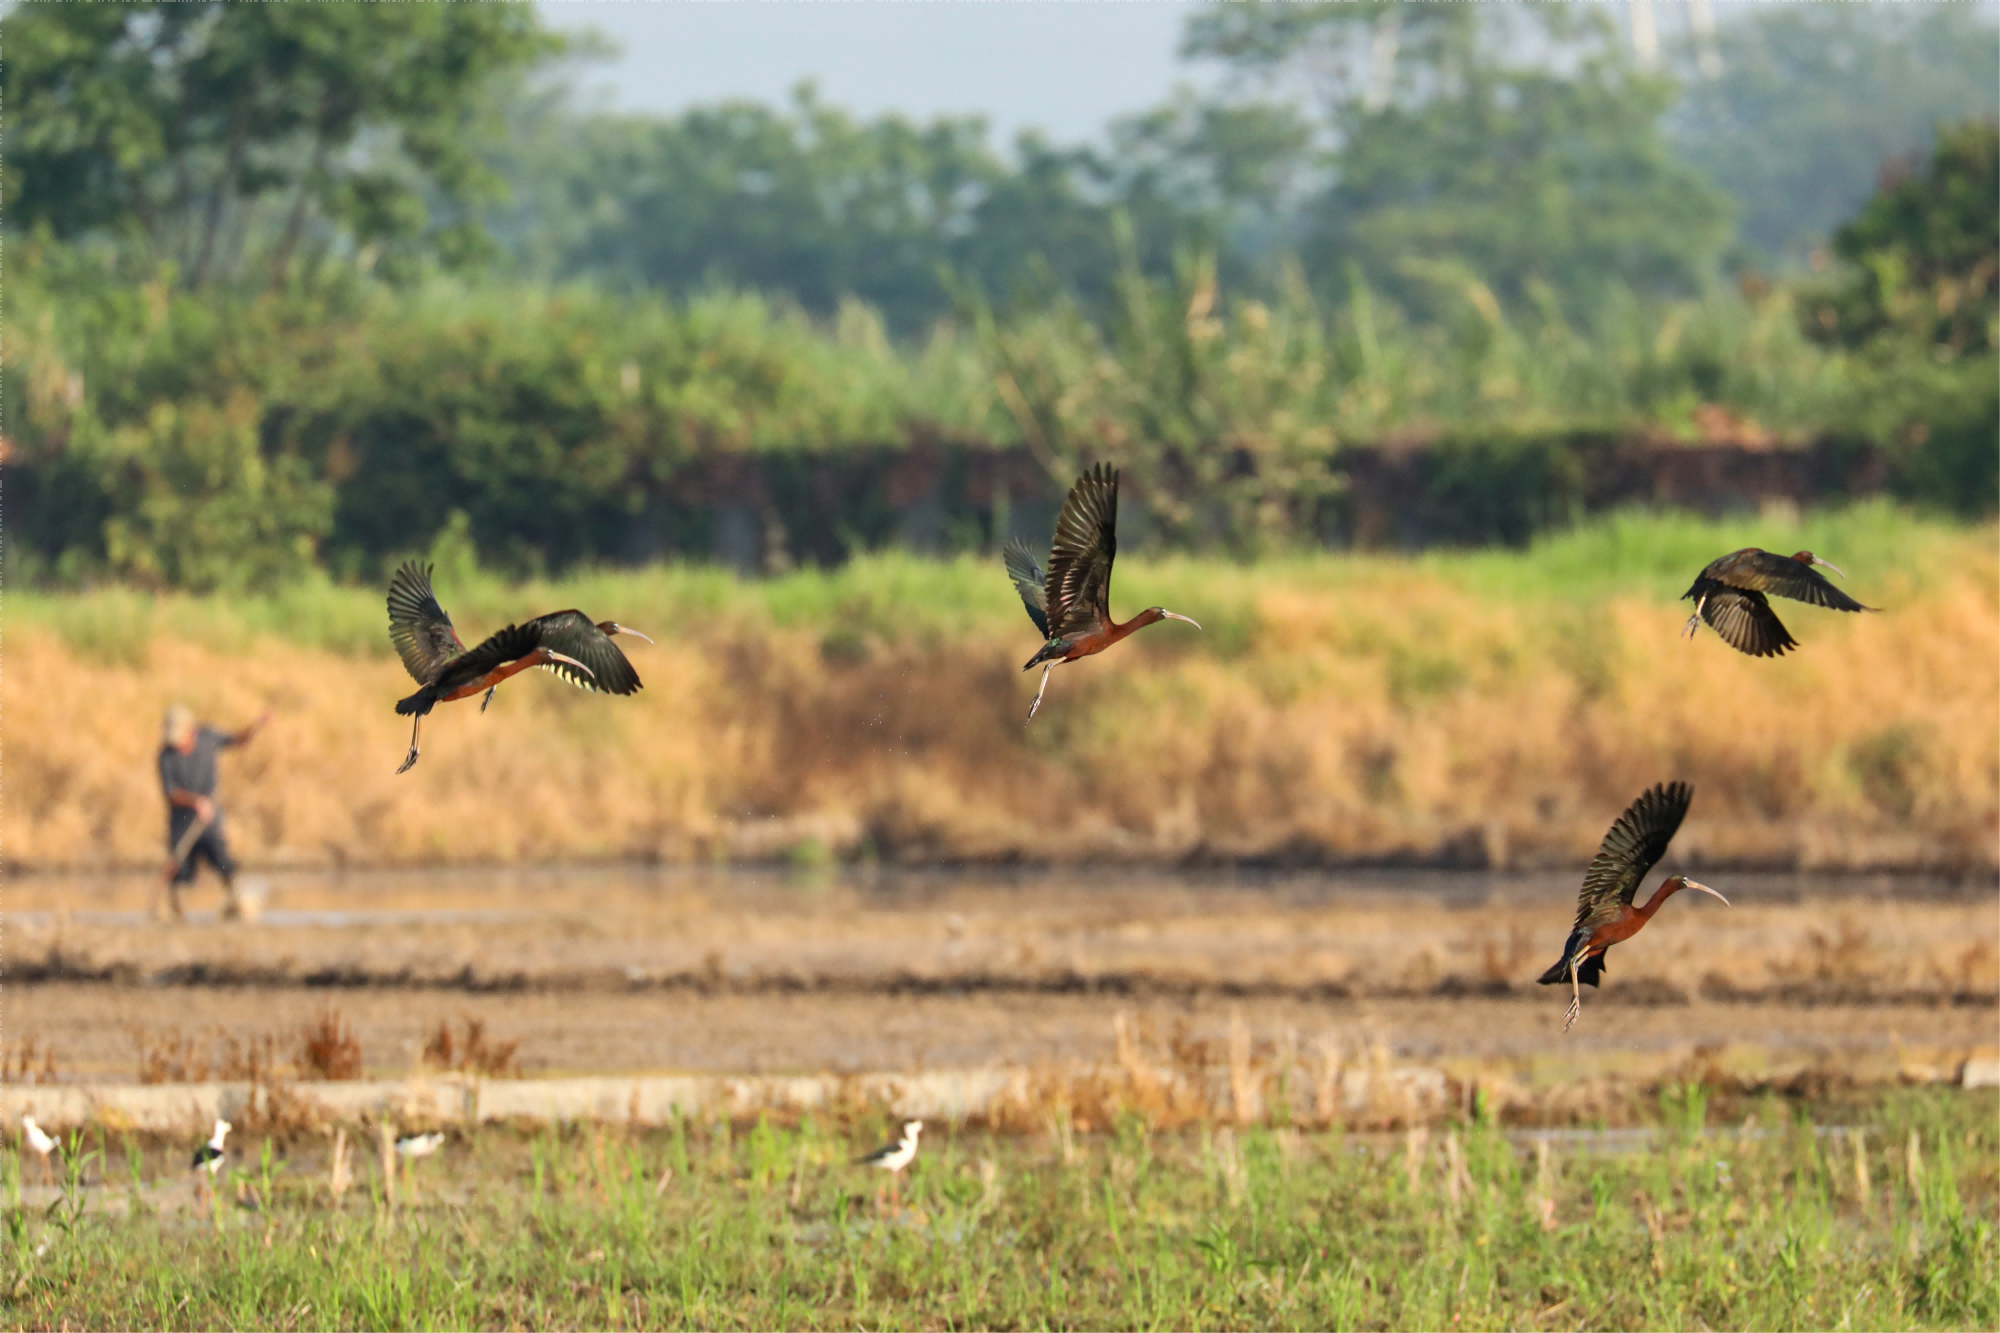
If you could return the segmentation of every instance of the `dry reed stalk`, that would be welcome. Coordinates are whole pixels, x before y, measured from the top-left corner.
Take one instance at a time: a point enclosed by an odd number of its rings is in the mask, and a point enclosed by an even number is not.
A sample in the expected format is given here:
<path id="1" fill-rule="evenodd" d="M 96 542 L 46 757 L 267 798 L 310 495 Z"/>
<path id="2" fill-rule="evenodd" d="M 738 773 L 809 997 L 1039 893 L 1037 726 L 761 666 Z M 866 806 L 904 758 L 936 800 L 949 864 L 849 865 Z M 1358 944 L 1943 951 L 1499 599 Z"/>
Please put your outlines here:
<path id="1" fill-rule="evenodd" d="M 397 1213 L 397 1186 L 398 1156 L 395 1151 L 395 1130 L 387 1121 L 379 1121 L 377 1125 L 378 1153 L 383 1182 L 383 1198 L 389 1224 L 393 1227 Z"/>
<path id="2" fill-rule="evenodd" d="M 1659 1204 L 1649 1195 L 1642 1192 L 1637 1195 L 1640 1212 L 1651 1243 L 1651 1268 L 1656 1279 L 1664 1279 L 1666 1274 L 1666 1244 L 1664 1216 Z"/>
<path id="3" fill-rule="evenodd" d="M 1869 1205 L 1871 1198 L 1870 1171 L 1865 1140 L 1867 1131 L 1858 1128 L 1850 1130 L 1848 1135 L 1852 1149 L 1855 1196 L 1857 1204 L 1864 1208 Z"/>
<path id="4" fill-rule="evenodd" d="M 1231 1008 L 1228 1047 L 1232 1115 L 1237 1125 L 1247 1125 L 1261 1118 L 1263 1112 L 1262 1079 L 1252 1068 L 1250 1034 L 1239 1009 Z"/>
<path id="5" fill-rule="evenodd" d="M 1329 1034 L 1321 1036 L 1317 1044 L 1320 1056 L 1314 1080 L 1314 1118 L 1316 1126 L 1327 1127 L 1337 1123 L 1344 1110 L 1341 1088 L 1342 1071 L 1339 1038 Z"/>
<path id="6" fill-rule="evenodd" d="M 352 1180 L 348 1152 L 348 1144 L 345 1127 L 336 1127 L 330 1160 L 328 1186 L 330 1201 L 335 1208 L 339 1207 L 342 1199 Z"/>
<path id="7" fill-rule="evenodd" d="M 1555 1194 L 1555 1178 L 1552 1146 L 1546 1137 L 1536 1140 L 1536 1155 L 1537 1169 L 1535 1193 L 1533 1198 L 1535 1219 L 1546 1232 L 1557 1229 Z"/>
<path id="8" fill-rule="evenodd" d="M 1450 1208 L 1454 1213 L 1460 1208 L 1464 1195 L 1469 1191 L 1471 1183 L 1465 1164 L 1460 1138 L 1455 1128 L 1447 1132 L 1445 1143 L 1447 1197 Z"/>
<path id="9" fill-rule="evenodd" d="M 1418 1193 L 1421 1183 L 1422 1169 L 1427 1149 L 1429 1128 L 1420 1124 L 1411 1126 L 1406 1132 L 1405 1139 L 1404 1161 L 1408 1189 L 1412 1196 Z"/>
<path id="10" fill-rule="evenodd" d="M 1908 1133 L 1906 1143 L 1905 1160 L 1906 1180 L 1912 1199 L 1920 1197 L 1924 1169 L 1920 1141 L 1917 1129 L 1913 1128 Z"/>
<path id="11" fill-rule="evenodd" d="M 1211 1144 L 1216 1169 L 1223 1182 L 1228 1203 L 1233 1207 L 1240 1204 L 1245 1194 L 1245 1168 L 1235 1130 L 1232 1126 L 1225 1124 L 1216 1130 Z"/>
<path id="12" fill-rule="evenodd" d="M 393 658 L 354 659 L 253 635 L 224 647 L 157 631 L 144 665 L 74 650 L 47 624 L 10 625 L 9 666 L 25 684 L 8 719 L 23 790 L 50 794 L 11 819 L 9 857 L 29 867 L 157 862 L 160 801 L 151 765 L 160 708 L 179 696 L 224 725 L 273 703 L 279 718 L 258 744 L 223 762 L 234 842 L 251 862 L 354 865 L 629 856 L 689 862 L 720 854 L 775 856 L 810 838 L 838 856 L 869 842 L 891 859 L 1112 856 L 1166 861 L 1195 848 L 1243 856 L 1306 846 L 1334 855 L 1445 854 L 1535 863 L 1586 858 L 1606 825 L 1606 789 L 1630 794 L 1672 771 L 1702 793 L 1683 838 L 1690 853 L 1831 867 L 1883 863 L 1991 866 L 2000 803 L 2000 623 L 1990 542 L 1978 533 L 1946 544 L 1954 558 L 1914 586 L 1886 574 L 1874 595 L 1893 615 L 1809 618 L 1798 669 L 1780 673 L 1707 640 L 1675 642 L 1680 610 L 1633 596 L 1559 608 L 1589 618 L 1592 665 L 1578 665 L 1574 643 L 1547 632 L 1548 601 L 1487 599 L 1454 582 L 1397 564 L 1364 565 L 1337 591 L 1278 578 L 1258 591 L 1242 648 L 1226 658 L 1163 640 L 1071 680 L 1055 749 L 1019 729 L 1018 645 L 982 629 L 932 644 L 899 644 L 914 665 L 885 697 L 875 665 L 828 662 L 815 629 L 731 627 L 714 639 L 646 650 L 645 675 L 675 686 L 612 702 L 537 679 L 514 683 L 485 718 L 445 708 L 429 727 L 426 766 L 394 776 L 407 734 L 387 705 L 408 687 Z M 764 818 L 744 824 L 732 813 L 752 791 Z M 485 817 L 504 793 L 510 819 Z"/>

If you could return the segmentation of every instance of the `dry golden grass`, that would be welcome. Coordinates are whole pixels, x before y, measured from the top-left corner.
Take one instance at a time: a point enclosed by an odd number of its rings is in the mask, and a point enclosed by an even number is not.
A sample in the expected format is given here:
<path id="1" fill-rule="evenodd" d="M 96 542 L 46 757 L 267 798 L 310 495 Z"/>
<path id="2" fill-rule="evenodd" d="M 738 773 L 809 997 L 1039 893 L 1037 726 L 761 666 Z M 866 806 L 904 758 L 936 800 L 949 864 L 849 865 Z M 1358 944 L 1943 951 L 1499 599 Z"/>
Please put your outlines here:
<path id="1" fill-rule="evenodd" d="M 7 860 L 33 868 L 155 864 L 162 856 L 163 813 L 153 769 L 157 717 L 177 697 L 225 727 L 272 706 L 278 720 L 254 746 L 223 761 L 232 840 L 251 864 L 358 865 L 626 857 L 677 861 L 874 856 L 887 860 L 1407 860 L 1520 865 L 1585 859 L 1613 816 L 1647 784 L 1678 776 L 1699 792 L 1679 849 L 1696 861 L 1835 867 L 1992 867 L 2000 815 L 2000 571 L 1989 529 L 1927 531 L 1917 564 L 1879 562 L 1852 586 L 1886 613 L 1851 617 L 1784 605 L 1803 650 L 1775 663 L 1733 654 L 1706 631 L 1692 644 L 1674 638 L 1684 614 L 1662 582 L 1564 591 L 1558 579 L 1499 593 L 1434 561 L 1322 559 L 1258 566 L 1121 563 L 1120 614 L 1159 598 L 1210 625 L 1154 629 L 1103 657 L 1058 671 L 1041 718 L 1023 730 L 1032 635 L 997 596 L 953 632 L 951 604 L 900 614 L 893 597 L 797 614 L 773 591 L 765 614 L 658 607 L 661 574 L 595 578 L 583 592 L 520 591 L 521 612 L 563 595 L 654 630 L 662 643 L 632 653 L 649 687 L 633 700 L 591 697 L 538 675 L 510 683 L 483 717 L 469 703 L 442 707 L 426 724 L 423 762 L 397 777 L 408 729 L 390 706 L 410 685 L 391 657 L 311 648 L 228 621 L 212 603 L 186 602 L 116 652 L 45 615 L 17 616 L 9 632 Z M 460 614 L 464 629 L 483 633 L 490 617 Z"/>

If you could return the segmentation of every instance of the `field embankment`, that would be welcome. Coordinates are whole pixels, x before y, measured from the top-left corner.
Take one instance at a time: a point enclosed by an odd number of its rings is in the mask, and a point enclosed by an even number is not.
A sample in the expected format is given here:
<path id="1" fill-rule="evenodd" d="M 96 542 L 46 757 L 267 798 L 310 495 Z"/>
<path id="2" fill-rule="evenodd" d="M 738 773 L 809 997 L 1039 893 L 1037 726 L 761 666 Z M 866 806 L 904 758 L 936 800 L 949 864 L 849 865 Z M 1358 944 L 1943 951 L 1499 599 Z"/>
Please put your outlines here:
<path id="1" fill-rule="evenodd" d="M 426 724 L 423 762 L 395 775 L 409 732 L 390 707 L 411 685 L 390 652 L 379 591 L 310 585 L 257 600 L 117 593 L 9 598 L 6 857 L 28 869 L 145 865 L 159 858 L 163 819 L 153 766 L 159 713 L 179 698 L 226 727 L 271 706 L 278 720 L 251 749 L 226 758 L 223 790 L 236 847 L 252 863 L 292 865 L 513 862 L 556 859 L 880 858 L 887 861 L 1388 862 L 1519 866 L 1580 861 L 1631 797 L 1652 781 L 1685 777 L 1699 793 L 1676 850 L 1692 864 L 1991 869 L 2000 817 L 2000 566 L 1993 529 L 1925 524 L 1878 504 L 1802 521 L 1616 517 L 1519 552 L 1394 559 L 1321 556 L 1246 565 L 1184 559 L 1120 562 L 1114 611 L 1162 603 L 1206 625 L 1154 627 L 1102 658 L 1057 671 L 1042 717 L 1023 729 L 1034 637 L 995 563 L 879 557 L 753 584 L 710 570 L 663 568 L 508 587 L 466 571 L 440 573 L 439 591 L 468 640 L 523 616 L 571 604 L 648 630 L 661 643 L 631 648 L 648 688 L 633 700 L 592 697 L 537 675 L 504 686 L 489 713 L 447 705 Z M 1802 650 L 1778 662 L 1740 657 L 1705 630 L 1693 644 L 1675 639 L 1687 608 L 1673 601 L 1705 560 L 1744 543 L 1819 550 L 1848 569 L 1850 589 L 1882 614 L 1847 616 L 1781 603 Z"/>

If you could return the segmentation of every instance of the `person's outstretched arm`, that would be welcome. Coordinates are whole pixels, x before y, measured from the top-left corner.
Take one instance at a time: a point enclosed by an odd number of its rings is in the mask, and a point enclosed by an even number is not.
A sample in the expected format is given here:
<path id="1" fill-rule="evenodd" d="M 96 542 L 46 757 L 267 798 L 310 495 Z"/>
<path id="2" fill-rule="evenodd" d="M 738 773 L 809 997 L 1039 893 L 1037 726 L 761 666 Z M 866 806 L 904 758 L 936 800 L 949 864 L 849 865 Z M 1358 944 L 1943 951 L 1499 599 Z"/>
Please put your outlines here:
<path id="1" fill-rule="evenodd" d="M 233 747 L 247 744 L 271 721 L 273 714 L 272 710 L 267 708 L 250 724 L 227 738 L 227 744 Z"/>

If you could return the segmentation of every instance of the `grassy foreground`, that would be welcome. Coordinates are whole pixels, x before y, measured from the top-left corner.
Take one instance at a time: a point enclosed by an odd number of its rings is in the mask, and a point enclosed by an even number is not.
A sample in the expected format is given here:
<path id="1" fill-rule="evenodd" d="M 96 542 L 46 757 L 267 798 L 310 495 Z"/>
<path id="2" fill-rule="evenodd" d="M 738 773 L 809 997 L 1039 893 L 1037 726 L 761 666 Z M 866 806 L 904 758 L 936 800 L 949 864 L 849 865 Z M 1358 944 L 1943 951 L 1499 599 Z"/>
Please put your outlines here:
<path id="1" fill-rule="evenodd" d="M 152 764 L 161 709 L 180 698 L 226 727 L 271 706 L 279 719 L 256 748 L 225 760 L 224 791 L 239 852 L 262 864 L 350 865 L 610 857 L 697 861 L 731 857 L 921 861 L 1120 859 L 1140 861 L 1430 859 L 1460 864 L 1565 863 L 1588 855 L 1611 817 L 1645 785 L 1683 776 L 1700 792 L 1679 847 L 1710 862 L 1990 869 L 2000 810 L 2000 564 L 1993 527 L 1946 525 L 1876 503 L 1799 519 L 1620 515 L 1545 539 L 1526 552 L 1437 553 L 1417 558 L 1312 555 L 1248 565 L 1186 558 L 1120 560 L 1115 613 L 1162 602 L 1206 627 L 1157 626 L 1106 656 L 1057 671 L 1043 715 L 1023 730 L 1035 637 L 995 560 L 924 560 L 891 554 L 754 583 L 708 568 L 665 567 L 511 586 L 447 558 L 439 592 L 468 640 L 528 614 L 572 605 L 646 629 L 661 643 L 631 649 L 648 689 L 629 701 L 588 696 L 537 676 L 508 684 L 489 713 L 448 705 L 426 725 L 423 763 L 396 778 L 409 730 L 390 705 L 412 687 L 389 650 L 381 589 L 308 584 L 262 598 L 147 596 L 122 590 L 9 597 L 9 789 L 8 860 L 31 867 L 154 863 L 162 821 Z M 1777 662 L 1743 658 L 1706 631 L 1692 644 L 1675 638 L 1688 608 L 1675 600 L 1707 559 L 1744 544 L 1820 551 L 1849 571 L 1851 590 L 1883 614 L 1846 616 L 1784 604 L 1801 651 Z"/>
<path id="2" fill-rule="evenodd" d="M 178 1144 L 156 1187 L 136 1148 L 88 1159 L 129 1213 L 72 1190 L 45 1210 L 9 1207 L 0 1321 L 15 1327 L 520 1327 L 1969 1328 L 2000 1322 L 2000 1244 L 1996 1244 L 1996 1111 L 1991 1095 L 1929 1090 L 1817 1110 L 1851 1132 L 1815 1132 L 1815 1113 L 1777 1099 L 1757 1104 L 1736 1126 L 1708 1127 L 1699 1089 L 1664 1095 L 1657 1135 L 1626 1151 L 1567 1140 L 1532 1146 L 1482 1119 L 1418 1136 L 1348 1137 L 1212 1127 L 1181 1135 L 1149 1134 L 1136 1116 L 1110 1134 L 1011 1139 L 932 1128 L 897 1211 L 874 1202 L 869 1172 L 845 1164 L 881 1127 L 683 1126 L 648 1133 L 485 1130 L 406 1172 L 391 1197 L 365 1151 L 343 1200 L 330 1200 L 324 1163 L 269 1147 L 223 1181 L 224 1204 L 207 1220 L 188 1210 Z"/>

